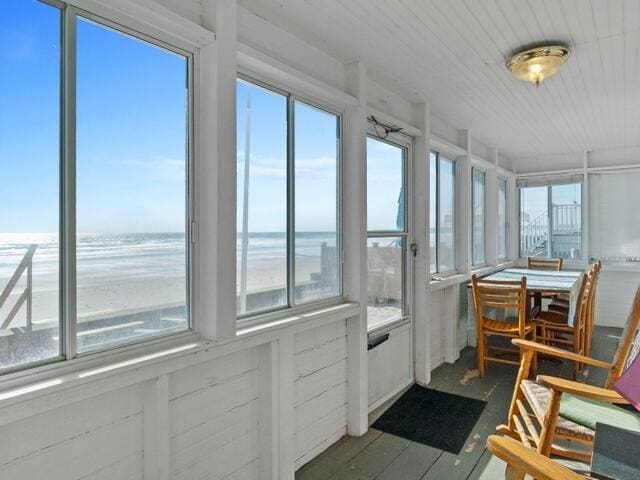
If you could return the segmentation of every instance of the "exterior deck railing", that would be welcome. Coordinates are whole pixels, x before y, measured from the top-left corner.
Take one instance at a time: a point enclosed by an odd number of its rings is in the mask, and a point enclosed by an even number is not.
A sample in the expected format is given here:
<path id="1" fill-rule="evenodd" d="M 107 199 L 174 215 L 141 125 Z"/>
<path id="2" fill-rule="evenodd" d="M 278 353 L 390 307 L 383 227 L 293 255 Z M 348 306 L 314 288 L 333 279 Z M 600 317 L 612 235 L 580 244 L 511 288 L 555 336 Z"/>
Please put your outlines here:
<path id="1" fill-rule="evenodd" d="M 32 324 L 32 263 L 34 255 L 38 245 L 32 243 L 28 248 L 20 263 L 0 295 L 0 310 L 4 306 L 26 269 L 27 274 L 26 287 L 19 296 L 16 302 L 0 325 L 0 331 L 8 328 L 22 306 L 26 304 L 26 320 L 27 328 L 30 329 Z"/>
<path id="2" fill-rule="evenodd" d="M 580 254 L 582 244 L 581 231 L 581 205 L 571 204 L 558 204 L 552 206 L 552 219 L 550 223 L 546 212 L 524 226 L 521 231 L 521 252 L 523 256 L 550 255 L 554 257 L 573 258 Z"/>

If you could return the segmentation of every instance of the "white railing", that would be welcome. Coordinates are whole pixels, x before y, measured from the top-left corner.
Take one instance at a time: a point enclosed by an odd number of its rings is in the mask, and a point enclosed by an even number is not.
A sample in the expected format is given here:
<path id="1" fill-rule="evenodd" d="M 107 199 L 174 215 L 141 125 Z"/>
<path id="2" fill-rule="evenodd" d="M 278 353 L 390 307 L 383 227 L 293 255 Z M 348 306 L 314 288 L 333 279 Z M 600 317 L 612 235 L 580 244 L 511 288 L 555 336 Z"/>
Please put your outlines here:
<path id="1" fill-rule="evenodd" d="M 530 255 L 543 245 L 548 239 L 548 218 L 547 214 L 542 214 L 524 227 L 521 232 L 521 247 L 523 255 Z"/>
<path id="2" fill-rule="evenodd" d="M 547 213 L 542 214 L 523 227 L 521 234 L 521 251 L 523 255 L 542 255 L 548 253 L 548 242 L 551 241 L 551 256 L 556 257 L 573 258 L 581 248 L 581 205 L 572 204 L 558 205 L 552 205 L 552 219 L 551 232 L 549 232 L 549 221 Z"/>
<path id="3" fill-rule="evenodd" d="M 2 308 L 15 288 L 25 270 L 27 273 L 26 287 L 19 296 L 16 302 L 7 315 L 5 319 L 0 325 L 0 330 L 7 329 L 22 306 L 26 304 L 26 316 L 27 328 L 31 329 L 32 319 L 32 260 L 38 245 L 32 243 L 28 248 L 20 263 L 4 289 L 0 295 L 0 310 Z"/>

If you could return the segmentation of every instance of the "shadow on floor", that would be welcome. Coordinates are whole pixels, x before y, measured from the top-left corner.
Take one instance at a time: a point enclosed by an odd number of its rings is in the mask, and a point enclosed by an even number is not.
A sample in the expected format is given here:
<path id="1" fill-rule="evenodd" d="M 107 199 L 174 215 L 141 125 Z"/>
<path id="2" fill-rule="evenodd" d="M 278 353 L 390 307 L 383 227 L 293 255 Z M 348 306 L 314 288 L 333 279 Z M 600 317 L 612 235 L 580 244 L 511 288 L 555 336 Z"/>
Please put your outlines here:
<path id="1" fill-rule="evenodd" d="M 476 351 L 472 348 L 466 348 L 461 353 L 460 359 L 454 364 L 444 364 L 432 372 L 431 388 L 487 401 L 488 405 L 468 438 L 462 453 L 456 455 L 372 429 L 361 437 L 345 437 L 296 472 L 296 480 L 429 480 L 455 480 L 459 479 L 492 480 L 504 478 L 504 464 L 489 453 L 485 447 L 486 438 L 495 432 L 495 426 L 505 421 L 516 375 L 516 367 L 491 363 L 483 380 L 478 379 L 476 367 Z M 593 357 L 611 361 L 621 329 L 598 327 L 594 336 Z M 570 378 L 572 365 L 543 361 L 539 367 L 539 373 L 548 374 Z M 602 386 L 607 373 L 594 370 L 585 372 L 586 382 Z M 396 397 L 372 413 L 369 419 L 370 424 L 394 402 Z"/>

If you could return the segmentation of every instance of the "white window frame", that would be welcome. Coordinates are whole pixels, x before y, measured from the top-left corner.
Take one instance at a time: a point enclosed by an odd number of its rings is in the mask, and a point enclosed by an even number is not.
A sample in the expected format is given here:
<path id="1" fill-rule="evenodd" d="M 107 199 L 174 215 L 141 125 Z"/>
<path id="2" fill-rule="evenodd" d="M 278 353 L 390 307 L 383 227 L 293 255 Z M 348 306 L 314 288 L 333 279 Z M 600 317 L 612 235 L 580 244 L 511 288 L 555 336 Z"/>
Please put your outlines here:
<path id="1" fill-rule="evenodd" d="M 343 287 L 343 269 L 344 263 L 342 195 L 343 185 L 344 111 L 288 89 L 269 79 L 263 79 L 260 75 L 238 68 L 237 79 L 286 97 L 287 105 L 287 201 L 287 279 L 286 283 L 287 293 L 287 301 L 285 305 L 237 315 L 237 328 L 245 328 L 274 320 L 300 312 L 307 312 L 324 307 L 338 304 L 344 302 Z M 336 116 L 338 120 L 339 144 L 337 151 L 336 225 L 337 229 L 336 247 L 338 254 L 338 293 L 332 296 L 306 302 L 295 302 L 295 223 L 295 187 L 294 182 L 295 170 L 295 126 L 294 111 L 296 101 L 316 109 Z"/>
<path id="2" fill-rule="evenodd" d="M 471 171 L 471 206 L 470 204 L 471 213 L 470 217 L 471 221 L 471 262 L 472 270 L 482 268 L 486 266 L 487 250 L 487 230 L 486 226 L 487 210 L 487 171 L 472 164 Z M 476 234 L 474 227 L 474 210 L 475 188 L 474 176 L 476 171 L 481 172 L 483 175 L 484 180 L 483 185 L 484 185 L 483 192 L 483 229 L 482 233 L 483 239 L 483 261 L 478 263 L 475 262 L 474 253 L 474 242 Z"/>
<path id="3" fill-rule="evenodd" d="M 583 180 L 564 183 L 565 182 L 542 184 L 537 186 L 547 188 L 547 212 L 549 228 L 548 236 L 551 236 L 552 210 L 552 187 L 557 186 L 579 184 L 581 185 L 581 229 L 580 233 L 581 239 L 581 257 L 577 259 L 563 259 L 563 264 L 569 266 L 576 266 L 580 267 L 588 264 L 589 253 L 584 251 L 585 241 L 585 216 L 587 211 L 586 202 L 588 202 L 585 191 L 585 183 Z M 522 190 L 528 188 L 535 188 L 536 186 L 522 186 L 516 188 L 518 219 L 518 257 L 522 260 L 529 256 L 523 256 L 522 245 Z M 553 248 L 551 238 L 549 238 L 549 242 L 548 253 Z M 546 254 L 543 258 L 551 258 L 549 253 Z"/>
<path id="4" fill-rule="evenodd" d="M 456 267 L 457 263 L 457 231 L 456 227 L 458 212 L 457 178 L 457 163 L 455 158 L 451 158 L 445 153 L 435 150 L 430 150 L 430 154 L 436 154 L 436 178 L 435 182 L 436 186 L 435 199 L 436 204 L 435 207 L 436 216 L 435 223 L 436 230 L 435 241 L 435 262 L 436 270 L 429 273 L 434 281 L 436 275 L 440 279 L 446 278 L 453 275 L 457 275 L 458 271 Z M 453 268 L 446 270 L 440 270 L 439 258 L 440 244 L 440 196 L 441 185 L 440 184 L 440 157 L 442 156 L 453 165 L 454 170 L 453 185 L 453 208 L 454 212 L 453 233 L 453 237 L 454 243 L 453 247 L 454 257 Z"/>
<path id="5" fill-rule="evenodd" d="M 1 385 L 18 382 L 25 378 L 38 378 L 53 372 L 73 370 L 79 365 L 93 365 L 103 363 L 105 358 L 128 358 L 132 352 L 144 353 L 194 340 L 199 325 L 194 306 L 194 266 L 197 262 L 194 235 L 194 199 L 197 194 L 194 180 L 195 156 L 194 119 L 196 115 L 194 96 L 197 85 L 195 70 L 199 58 L 197 46 L 169 33 L 149 27 L 130 16 L 116 14 L 114 19 L 86 10 L 75 5 L 85 3 L 80 1 L 71 4 L 58 0 L 37 0 L 60 10 L 60 23 L 61 61 L 59 73 L 61 86 L 60 101 L 60 134 L 59 177 L 60 187 L 59 250 L 60 260 L 59 283 L 59 299 L 60 355 L 3 369 L 0 378 Z M 114 346 L 96 349 L 81 353 L 77 353 L 76 276 L 76 117 L 76 27 L 77 17 L 82 17 L 119 33 L 183 56 L 187 61 L 188 100 L 186 166 L 186 205 L 185 220 L 187 328 L 179 332 L 163 334 Z M 113 13 L 109 8 L 105 8 L 106 13 Z"/>
<path id="6" fill-rule="evenodd" d="M 368 230 L 368 225 L 366 232 L 367 244 L 364 248 L 368 250 L 368 239 L 383 237 L 401 237 L 405 238 L 405 243 L 402 261 L 403 265 L 402 291 L 403 297 L 403 311 L 401 316 L 395 317 L 373 327 L 369 326 L 367 321 L 367 330 L 369 334 L 388 330 L 394 327 L 407 322 L 411 320 L 413 309 L 413 289 L 410 280 L 413 276 L 413 255 L 410 248 L 413 243 L 413 224 L 414 220 L 412 200 L 413 190 L 412 180 L 413 156 L 413 137 L 401 133 L 391 134 L 385 138 L 380 138 L 375 130 L 369 125 L 365 141 L 370 138 L 404 150 L 403 167 L 403 186 L 405 190 L 405 202 L 404 206 L 405 220 L 405 230 Z"/>
<path id="7" fill-rule="evenodd" d="M 503 232 L 504 236 L 504 256 L 497 255 L 498 264 L 506 262 L 509 257 L 509 242 L 510 224 L 509 220 L 510 216 L 509 201 L 509 195 L 508 191 L 509 187 L 509 181 L 506 177 L 498 175 L 497 179 L 498 197 L 498 203 L 500 200 L 500 185 L 503 184 L 505 188 L 504 198 L 505 208 L 504 228 Z M 500 229 L 500 224 L 498 220 L 497 225 L 498 229 Z"/>

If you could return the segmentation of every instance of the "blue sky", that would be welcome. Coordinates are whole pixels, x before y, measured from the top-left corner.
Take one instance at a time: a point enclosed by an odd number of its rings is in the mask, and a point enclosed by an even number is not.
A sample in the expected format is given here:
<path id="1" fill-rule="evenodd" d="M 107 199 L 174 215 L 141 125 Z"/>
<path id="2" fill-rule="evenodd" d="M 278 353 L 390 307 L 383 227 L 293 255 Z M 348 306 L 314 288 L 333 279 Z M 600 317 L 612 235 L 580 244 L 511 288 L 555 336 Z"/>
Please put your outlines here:
<path id="1" fill-rule="evenodd" d="M 285 96 L 239 80 L 237 91 L 237 113 L 238 207 L 237 211 L 238 233 L 242 230 L 244 179 L 244 166 L 248 146 L 250 167 L 248 212 L 250 232 L 282 232 L 286 231 L 287 181 L 287 100 Z M 338 117 L 296 100 L 294 104 L 295 132 L 295 223 L 297 232 L 325 232 L 336 231 L 337 219 L 337 191 Z M 250 118 L 249 146 L 246 142 L 247 118 Z M 250 95 L 250 109 L 246 106 Z"/>
<path id="2" fill-rule="evenodd" d="M 187 60 L 183 57 L 79 18 L 77 28 L 77 232 L 163 232 L 184 231 L 185 205 L 185 167 L 187 88 Z M 57 9 L 34 1 L 12 2 L 11 15 L 0 16 L 0 102 L 0 160 L 3 172 L 0 191 L 0 232 L 54 232 L 58 230 L 59 160 L 60 13 Z"/>

